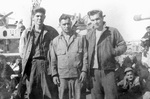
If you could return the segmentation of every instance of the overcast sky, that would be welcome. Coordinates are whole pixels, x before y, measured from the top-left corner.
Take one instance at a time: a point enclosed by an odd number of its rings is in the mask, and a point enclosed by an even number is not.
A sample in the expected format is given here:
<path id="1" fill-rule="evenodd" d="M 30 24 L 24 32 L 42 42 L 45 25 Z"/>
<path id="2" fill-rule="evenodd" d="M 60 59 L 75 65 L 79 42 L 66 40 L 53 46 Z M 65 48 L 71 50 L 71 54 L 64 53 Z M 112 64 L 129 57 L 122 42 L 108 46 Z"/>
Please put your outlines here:
<path id="1" fill-rule="evenodd" d="M 133 40 L 139 40 L 144 34 L 146 32 L 145 27 L 148 25 L 150 25 L 150 20 L 138 21 L 134 21 L 133 19 L 134 15 L 138 14 L 149 15 L 150 17 L 150 5 L 149 7 L 150 1 L 148 0 L 52 0 L 42 0 L 41 5 L 42 7 L 46 8 L 46 15 L 45 24 L 51 25 L 52 26 L 57 29 L 58 25 L 58 20 L 61 14 L 64 13 L 68 14 L 81 13 L 81 16 L 85 16 L 89 10 L 96 9 L 101 9 L 106 16 L 104 20 L 105 20 L 107 25 L 109 26 L 116 27 L 120 32 L 124 38 L 124 39 L 128 41 Z M 31 1 L 33 0 L 0 0 L 1 3 L 0 8 L 0 13 L 6 13 L 6 14 L 12 11 L 15 12 L 9 16 L 16 19 L 12 20 L 11 21 L 22 19 L 24 20 L 25 27 L 29 25 L 29 17 L 31 5 L 32 4 Z"/>

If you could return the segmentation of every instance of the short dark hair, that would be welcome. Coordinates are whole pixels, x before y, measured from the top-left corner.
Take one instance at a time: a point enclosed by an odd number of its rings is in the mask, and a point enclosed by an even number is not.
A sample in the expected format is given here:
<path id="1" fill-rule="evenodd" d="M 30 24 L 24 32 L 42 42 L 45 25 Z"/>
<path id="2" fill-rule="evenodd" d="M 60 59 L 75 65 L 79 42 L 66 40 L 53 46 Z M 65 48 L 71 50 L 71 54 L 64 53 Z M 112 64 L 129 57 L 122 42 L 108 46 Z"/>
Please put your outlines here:
<path id="1" fill-rule="evenodd" d="M 59 19 L 59 22 L 61 22 L 61 20 L 66 19 L 64 20 L 68 19 L 71 20 L 71 16 L 66 14 L 62 14 Z"/>
<path id="2" fill-rule="evenodd" d="M 150 28 L 150 26 L 147 26 L 146 29 Z"/>
<path id="3" fill-rule="evenodd" d="M 104 17 L 106 16 L 102 14 L 104 13 L 100 10 L 92 10 L 87 13 L 87 14 L 89 17 L 95 15 L 95 14 L 99 14 L 101 18 L 102 17 Z"/>
<path id="4" fill-rule="evenodd" d="M 38 7 L 33 10 L 33 15 L 34 15 L 38 12 L 45 14 L 46 14 L 46 10 L 42 7 Z"/>

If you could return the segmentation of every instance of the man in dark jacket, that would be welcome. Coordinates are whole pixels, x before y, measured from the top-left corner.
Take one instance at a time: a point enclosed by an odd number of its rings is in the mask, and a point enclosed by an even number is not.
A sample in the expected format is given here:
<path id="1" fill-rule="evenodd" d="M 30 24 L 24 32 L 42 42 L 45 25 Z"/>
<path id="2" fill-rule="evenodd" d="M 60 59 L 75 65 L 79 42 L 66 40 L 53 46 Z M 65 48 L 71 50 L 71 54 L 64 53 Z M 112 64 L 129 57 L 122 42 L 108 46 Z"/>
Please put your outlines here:
<path id="1" fill-rule="evenodd" d="M 37 8 L 34 10 L 33 21 L 34 21 L 33 25 L 30 29 L 26 29 L 24 32 L 25 35 L 22 41 L 24 41 L 24 44 L 22 54 L 22 73 L 23 77 L 22 80 L 24 80 L 28 82 L 27 85 L 27 90 L 28 98 L 31 99 L 56 99 L 58 98 L 57 93 L 57 86 L 56 88 L 52 81 L 51 74 L 50 70 L 48 70 L 48 59 L 47 57 L 48 51 L 51 47 L 50 46 L 51 41 L 58 35 L 58 32 L 53 28 L 49 26 L 43 24 L 45 17 L 45 12 L 46 12 L 44 8 L 40 7 L 41 8 Z"/>
<path id="2" fill-rule="evenodd" d="M 88 32 L 86 36 L 88 43 L 88 60 L 90 67 L 90 73 L 92 77 L 92 87 L 91 91 L 92 99 L 117 99 L 117 90 L 115 80 L 114 72 L 116 67 L 115 66 L 115 56 L 121 55 L 122 54 L 126 51 L 127 47 L 125 42 L 123 38 L 117 29 L 112 27 L 108 27 L 106 26 L 104 21 L 103 20 L 105 15 L 102 14 L 104 13 L 100 10 L 93 10 L 88 12 L 89 20 L 90 18 L 93 27 L 92 28 L 88 30 Z"/>

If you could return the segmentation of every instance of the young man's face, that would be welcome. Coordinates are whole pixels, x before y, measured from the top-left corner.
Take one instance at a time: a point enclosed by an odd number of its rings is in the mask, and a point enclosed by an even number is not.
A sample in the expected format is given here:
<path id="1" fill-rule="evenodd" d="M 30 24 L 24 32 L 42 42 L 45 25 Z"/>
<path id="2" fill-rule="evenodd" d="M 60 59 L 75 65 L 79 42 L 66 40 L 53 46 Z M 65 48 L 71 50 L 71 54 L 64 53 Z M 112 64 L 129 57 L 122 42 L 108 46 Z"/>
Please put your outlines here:
<path id="1" fill-rule="evenodd" d="M 33 18 L 34 24 L 39 25 L 43 24 L 45 17 L 45 15 L 43 13 L 37 12 L 34 16 Z"/>
<path id="2" fill-rule="evenodd" d="M 134 75 L 132 71 L 130 71 L 126 73 L 126 76 L 127 80 L 132 81 L 134 79 Z"/>
<path id="3" fill-rule="evenodd" d="M 95 29 L 97 29 L 101 27 L 103 27 L 103 17 L 100 16 L 98 12 L 97 14 L 90 16 L 91 23 L 93 24 Z"/>
<path id="4" fill-rule="evenodd" d="M 60 26 L 63 32 L 68 33 L 71 31 L 71 20 L 69 19 L 62 19 L 60 22 Z"/>

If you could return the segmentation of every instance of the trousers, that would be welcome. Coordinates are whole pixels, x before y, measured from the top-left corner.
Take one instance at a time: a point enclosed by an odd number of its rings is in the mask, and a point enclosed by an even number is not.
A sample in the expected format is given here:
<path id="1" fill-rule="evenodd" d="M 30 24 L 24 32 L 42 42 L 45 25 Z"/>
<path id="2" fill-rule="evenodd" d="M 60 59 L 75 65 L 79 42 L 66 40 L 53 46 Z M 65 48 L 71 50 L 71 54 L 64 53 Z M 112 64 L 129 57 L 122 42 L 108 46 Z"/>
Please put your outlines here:
<path id="1" fill-rule="evenodd" d="M 59 94 L 59 99 L 81 99 L 81 92 L 83 84 L 83 83 L 80 82 L 78 78 L 60 78 Z"/>
<path id="2" fill-rule="evenodd" d="M 93 86 L 91 90 L 91 93 L 92 99 L 118 99 L 117 91 L 117 87 L 115 81 L 114 71 L 107 72 L 107 74 L 104 70 L 94 69 L 92 70 L 93 74 L 92 79 Z"/>

